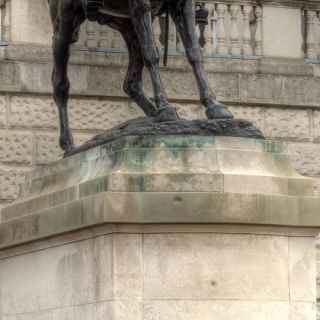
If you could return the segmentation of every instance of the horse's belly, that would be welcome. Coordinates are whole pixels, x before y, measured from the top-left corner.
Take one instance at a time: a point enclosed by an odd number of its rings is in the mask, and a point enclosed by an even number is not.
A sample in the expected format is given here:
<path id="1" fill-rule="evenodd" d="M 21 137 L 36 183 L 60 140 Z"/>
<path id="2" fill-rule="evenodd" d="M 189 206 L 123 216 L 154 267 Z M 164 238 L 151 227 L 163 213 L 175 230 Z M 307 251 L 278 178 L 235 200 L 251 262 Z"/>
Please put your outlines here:
<path id="1" fill-rule="evenodd" d="M 104 0 L 104 5 L 102 10 L 101 8 L 101 12 L 104 12 L 110 15 L 129 17 L 129 5 L 128 0 Z M 164 1 L 162 0 L 151 0 L 152 12 L 156 15 L 160 10 L 162 6 Z"/>
<path id="2" fill-rule="evenodd" d="M 114 13 L 114 15 L 127 16 L 129 16 L 129 9 L 128 0 L 104 0 L 104 5 L 101 11 L 103 12 L 104 11 L 111 15 Z"/>

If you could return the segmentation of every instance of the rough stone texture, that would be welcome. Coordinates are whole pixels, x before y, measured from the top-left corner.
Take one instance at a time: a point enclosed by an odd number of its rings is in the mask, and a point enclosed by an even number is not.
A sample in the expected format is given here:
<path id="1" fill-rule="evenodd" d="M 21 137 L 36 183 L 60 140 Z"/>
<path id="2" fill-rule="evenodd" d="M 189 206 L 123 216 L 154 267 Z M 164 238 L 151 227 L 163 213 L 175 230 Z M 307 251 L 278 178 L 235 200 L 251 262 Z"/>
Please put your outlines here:
<path id="1" fill-rule="evenodd" d="M 310 176 L 320 176 L 320 166 L 316 165 L 320 163 L 320 144 L 310 143 L 289 143 L 288 147 L 290 155 L 294 165 L 300 173 Z"/>
<path id="2" fill-rule="evenodd" d="M 0 128 L 4 128 L 6 126 L 7 122 L 7 115 L 6 102 L 6 98 L 3 94 L 2 97 L 0 94 Z"/>
<path id="3" fill-rule="evenodd" d="M 314 137 L 317 142 L 320 143 L 320 111 L 314 111 L 313 115 L 314 125 Z"/>
<path id="4" fill-rule="evenodd" d="M 47 96 L 36 97 L 25 95 L 20 96 L 13 96 L 10 100 L 10 112 L 9 125 L 13 127 L 25 128 L 57 128 L 58 122 L 56 110 L 57 110 L 52 98 Z"/>
<path id="5" fill-rule="evenodd" d="M 264 131 L 265 135 L 271 138 L 276 139 L 283 139 L 281 138 L 296 140 L 308 140 L 312 134 L 309 132 L 310 124 L 310 119 L 308 110 L 302 110 L 278 109 L 268 108 L 265 113 L 265 127 Z"/>
<path id="6" fill-rule="evenodd" d="M 4 163 L 15 164 L 15 163 L 26 164 L 31 164 L 32 160 L 32 156 L 33 138 L 31 132 L 19 132 L 8 131 L 4 132 L 1 132 L 0 143 L 0 161 Z"/>
<path id="7" fill-rule="evenodd" d="M 233 114 L 235 118 L 241 119 L 245 119 L 249 121 L 250 121 L 266 135 L 267 135 L 265 128 L 265 109 L 263 108 L 252 107 L 236 106 L 228 106 L 228 108 Z"/>
<path id="8" fill-rule="evenodd" d="M 21 170 L 13 169 L 8 170 L 0 169 L 0 200 L 3 200 L 5 204 L 7 200 L 13 200 L 17 198 L 19 191 L 19 186 L 24 180 L 24 176 L 26 172 Z"/>
<path id="9" fill-rule="evenodd" d="M 59 136 L 58 131 L 49 133 L 37 132 L 35 135 L 35 147 L 36 149 L 34 155 L 34 165 L 43 165 L 51 163 L 57 160 L 62 158 L 64 154 L 62 150 L 59 146 Z M 76 145 L 81 145 L 87 141 L 92 138 L 93 134 L 88 134 L 82 133 L 84 134 L 74 134 L 74 140 Z"/>
<path id="10" fill-rule="evenodd" d="M 97 100 L 93 99 L 89 100 L 84 99 L 76 99 L 71 101 L 70 106 L 70 112 L 71 126 L 73 129 L 96 130 L 104 130 L 109 129 L 118 124 L 129 119 L 141 116 L 142 114 L 138 107 L 132 104 L 129 104 L 127 100 L 123 101 Z"/>

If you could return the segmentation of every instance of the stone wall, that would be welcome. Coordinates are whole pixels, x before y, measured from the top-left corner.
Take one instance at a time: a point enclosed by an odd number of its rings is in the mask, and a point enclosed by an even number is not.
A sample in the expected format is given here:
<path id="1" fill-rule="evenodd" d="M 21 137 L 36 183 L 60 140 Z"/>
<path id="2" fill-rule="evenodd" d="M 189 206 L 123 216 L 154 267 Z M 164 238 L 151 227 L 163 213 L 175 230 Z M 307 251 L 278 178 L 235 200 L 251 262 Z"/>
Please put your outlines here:
<path id="1" fill-rule="evenodd" d="M 205 66 L 208 71 L 211 84 L 217 93 L 220 100 L 227 104 L 236 117 L 252 120 L 265 134 L 267 138 L 278 139 L 288 142 L 288 149 L 295 167 L 303 174 L 317 178 L 315 190 L 320 190 L 320 91 L 319 66 L 297 61 L 268 59 L 252 60 L 206 59 Z M 28 50 L 25 46 L 13 46 L 2 51 L 5 59 L 0 62 L 0 124 L 1 128 L 0 147 L 0 203 L 2 207 L 18 197 L 18 184 L 22 181 L 24 173 L 32 168 L 46 164 L 62 157 L 62 153 L 58 146 L 57 117 L 56 108 L 52 100 L 50 78 L 51 66 L 49 49 Z M 142 115 L 137 106 L 126 98 L 122 92 L 122 81 L 125 75 L 126 55 L 116 55 L 101 53 L 83 53 L 75 51 L 73 55 L 73 62 L 70 69 L 73 91 L 70 107 L 71 124 L 77 143 L 81 143 L 92 136 L 125 120 Z M 170 58 L 169 67 L 161 71 L 173 104 L 178 105 L 180 116 L 190 118 L 199 118 L 204 117 L 203 109 L 199 104 L 193 77 L 183 57 Z M 150 93 L 149 82 L 146 81 L 147 91 Z"/>

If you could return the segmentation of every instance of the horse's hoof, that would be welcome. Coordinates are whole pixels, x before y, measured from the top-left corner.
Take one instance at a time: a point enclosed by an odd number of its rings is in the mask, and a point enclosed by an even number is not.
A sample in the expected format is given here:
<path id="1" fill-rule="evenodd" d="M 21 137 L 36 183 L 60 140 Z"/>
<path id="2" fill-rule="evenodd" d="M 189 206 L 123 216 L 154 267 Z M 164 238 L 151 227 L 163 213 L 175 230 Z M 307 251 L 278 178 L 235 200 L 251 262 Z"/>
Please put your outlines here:
<path id="1" fill-rule="evenodd" d="M 74 144 L 73 139 L 72 137 L 69 141 L 63 140 L 65 139 L 60 139 L 60 146 L 62 150 L 63 150 L 65 154 L 67 154 L 71 152 L 75 149 L 75 145 Z"/>
<path id="2" fill-rule="evenodd" d="M 155 118 L 158 122 L 176 121 L 179 120 L 179 117 L 177 113 L 176 108 L 169 106 L 167 107 L 161 108 L 158 112 Z"/>
<path id="3" fill-rule="evenodd" d="M 206 109 L 206 115 L 208 119 L 230 119 L 234 118 L 232 114 L 224 105 L 217 102 L 216 103 Z"/>

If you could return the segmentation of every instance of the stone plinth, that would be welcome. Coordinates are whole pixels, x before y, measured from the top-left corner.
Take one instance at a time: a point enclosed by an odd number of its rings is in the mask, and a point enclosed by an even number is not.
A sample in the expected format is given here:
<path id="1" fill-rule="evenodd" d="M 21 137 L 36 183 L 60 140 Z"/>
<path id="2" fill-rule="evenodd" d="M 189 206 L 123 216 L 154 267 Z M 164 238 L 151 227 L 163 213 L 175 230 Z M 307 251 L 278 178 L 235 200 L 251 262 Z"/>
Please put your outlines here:
<path id="1" fill-rule="evenodd" d="M 0 319 L 39 319 L 44 320 L 83 319 L 87 320 L 106 319 L 158 320 L 177 319 L 198 320 L 264 319 L 315 320 L 316 282 L 315 239 L 320 227 L 320 199 L 314 196 L 312 189 L 313 180 L 297 174 L 288 161 L 285 145 L 271 141 L 243 138 L 203 136 L 137 137 L 126 137 L 78 154 L 32 172 L 21 189 L 21 200 L 3 210 L 0 228 Z"/>

